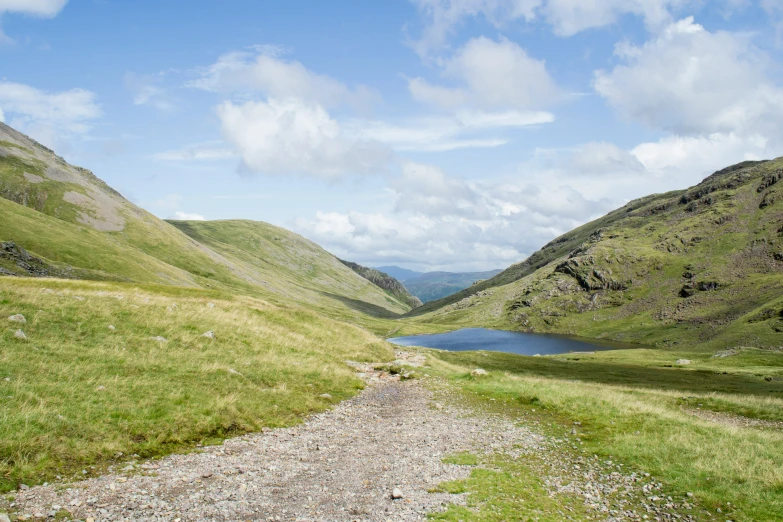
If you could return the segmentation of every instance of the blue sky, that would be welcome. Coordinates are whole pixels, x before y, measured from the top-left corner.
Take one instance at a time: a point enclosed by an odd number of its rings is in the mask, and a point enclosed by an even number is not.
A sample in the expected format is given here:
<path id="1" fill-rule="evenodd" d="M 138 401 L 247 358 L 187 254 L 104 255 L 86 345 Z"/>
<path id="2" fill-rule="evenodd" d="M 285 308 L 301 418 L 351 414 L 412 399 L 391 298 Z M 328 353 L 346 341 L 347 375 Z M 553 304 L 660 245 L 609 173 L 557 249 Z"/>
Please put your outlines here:
<path id="1" fill-rule="evenodd" d="M 690 186 L 717 169 L 742 160 L 783 156 L 783 80 L 780 67 L 783 44 L 783 3 L 772 0 L 566 0 L 230 1 L 0 0 L 0 119 L 50 146 L 71 162 L 90 169 L 137 204 L 163 218 L 263 220 L 295 230 L 342 257 L 368 265 L 396 264 L 414 269 L 477 270 L 505 267 L 522 259 L 553 238 L 638 196 Z"/>

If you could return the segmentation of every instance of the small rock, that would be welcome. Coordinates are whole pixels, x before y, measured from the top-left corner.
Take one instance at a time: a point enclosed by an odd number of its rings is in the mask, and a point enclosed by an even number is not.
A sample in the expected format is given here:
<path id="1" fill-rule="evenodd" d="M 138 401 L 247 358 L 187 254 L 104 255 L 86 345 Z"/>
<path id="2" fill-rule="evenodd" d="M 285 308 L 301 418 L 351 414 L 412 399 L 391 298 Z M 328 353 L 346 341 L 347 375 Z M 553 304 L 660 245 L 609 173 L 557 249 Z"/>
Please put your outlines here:
<path id="1" fill-rule="evenodd" d="M 26 318 L 21 314 L 17 314 L 9 317 L 9 321 L 13 322 L 22 323 L 22 324 L 26 323 Z"/>
<path id="2" fill-rule="evenodd" d="M 84 297 L 78 296 L 74 296 L 74 300 L 75 299 L 79 301 L 84 301 L 85 299 Z"/>
<path id="3" fill-rule="evenodd" d="M 203 337 L 211 339 L 215 339 L 216 337 L 214 332 L 212 331 L 208 331 L 204 333 L 201 337 Z"/>
<path id="4" fill-rule="evenodd" d="M 20 329 L 21 330 L 17 330 L 14 334 L 14 336 L 16 339 L 25 340 L 27 339 L 27 337 L 24 332 Z"/>
<path id="5" fill-rule="evenodd" d="M 4 513 L 0 513 L 0 522 L 10 522 L 10 519 L 8 515 Z"/>
<path id="6" fill-rule="evenodd" d="M 487 370 L 482 369 L 478 368 L 480 369 L 474 369 L 470 374 L 471 376 L 476 377 L 485 376 L 489 374 L 485 371 Z"/>
<path id="7" fill-rule="evenodd" d="M 320 398 L 328 399 L 332 399 L 333 398 L 330 394 L 326 393 L 319 395 Z"/>
<path id="8" fill-rule="evenodd" d="M 211 302 L 209 302 L 208 304 L 207 302 L 207 307 L 210 308 L 210 309 L 215 307 L 215 304 Z"/>
<path id="9" fill-rule="evenodd" d="M 687 365 L 692 363 L 692 361 L 687 359 L 678 359 L 676 362 L 676 364 L 681 365 Z"/>
<path id="10" fill-rule="evenodd" d="M 168 341 L 167 339 L 161 336 L 154 336 L 150 339 L 163 343 L 167 343 Z"/>
<path id="11" fill-rule="evenodd" d="M 205 478 L 210 478 L 212 475 L 212 473 L 208 472 L 201 474 L 201 476 L 202 478 L 207 479 Z"/>
<path id="12" fill-rule="evenodd" d="M 114 331 L 116 330 L 116 327 L 113 325 L 109 325 L 108 328 L 109 330 Z"/>
<path id="13" fill-rule="evenodd" d="M 31 489 L 25 484 L 19 484 L 18 489 L 21 491 L 25 491 Z"/>
<path id="14" fill-rule="evenodd" d="M 104 391 L 106 389 L 105 386 L 101 385 L 96 388 L 96 391 Z"/>
<path id="15" fill-rule="evenodd" d="M 391 495 L 391 498 L 396 500 L 401 499 L 403 498 L 403 494 L 401 490 L 398 488 L 394 488 Z"/>

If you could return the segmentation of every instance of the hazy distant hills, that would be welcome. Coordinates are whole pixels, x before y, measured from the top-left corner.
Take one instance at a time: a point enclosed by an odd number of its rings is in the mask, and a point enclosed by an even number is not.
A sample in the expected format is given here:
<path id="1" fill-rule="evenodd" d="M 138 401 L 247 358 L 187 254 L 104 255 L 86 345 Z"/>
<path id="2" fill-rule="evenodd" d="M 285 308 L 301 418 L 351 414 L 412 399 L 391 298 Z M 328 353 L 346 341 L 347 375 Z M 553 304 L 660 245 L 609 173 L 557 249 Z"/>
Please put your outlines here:
<path id="1" fill-rule="evenodd" d="M 403 283 L 410 293 L 417 297 L 424 303 L 437 300 L 470 287 L 475 283 L 493 277 L 502 271 L 494 270 L 483 272 L 468 272 L 462 273 L 440 272 L 419 272 L 395 266 L 383 266 L 376 269 L 395 278 Z"/>

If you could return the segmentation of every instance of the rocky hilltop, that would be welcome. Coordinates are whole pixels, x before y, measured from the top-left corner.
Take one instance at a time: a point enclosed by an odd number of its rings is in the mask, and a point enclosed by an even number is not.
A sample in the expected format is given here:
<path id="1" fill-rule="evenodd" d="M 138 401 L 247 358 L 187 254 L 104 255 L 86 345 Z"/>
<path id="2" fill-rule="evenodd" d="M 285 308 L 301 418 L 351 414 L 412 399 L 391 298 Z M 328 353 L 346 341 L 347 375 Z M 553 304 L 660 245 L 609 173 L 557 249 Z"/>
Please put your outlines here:
<path id="1" fill-rule="evenodd" d="M 783 346 L 783 198 L 783 159 L 761 162 L 744 162 L 714 173 L 699 184 L 688 189 L 640 199 L 552 241 L 522 263 L 513 266 L 497 276 L 449 298 L 412 311 L 434 321 L 582 335 L 653 344 L 672 345 L 689 342 L 743 345 L 771 348 Z"/>

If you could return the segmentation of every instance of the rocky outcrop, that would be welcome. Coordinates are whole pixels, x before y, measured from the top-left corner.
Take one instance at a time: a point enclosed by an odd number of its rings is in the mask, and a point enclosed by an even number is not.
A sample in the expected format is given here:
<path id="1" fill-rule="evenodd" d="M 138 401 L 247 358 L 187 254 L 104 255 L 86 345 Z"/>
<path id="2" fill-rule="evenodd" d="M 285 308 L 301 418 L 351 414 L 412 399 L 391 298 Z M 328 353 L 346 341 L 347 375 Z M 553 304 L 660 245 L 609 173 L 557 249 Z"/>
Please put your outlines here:
<path id="1" fill-rule="evenodd" d="M 23 248 L 11 241 L 0 242 L 0 259 L 11 261 L 14 265 L 20 269 L 18 272 L 5 269 L 0 269 L 0 274 L 9 275 L 20 275 L 36 277 L 69 277 L 66 271 L 51 266 L 41 259 L 33 256 Z"/>

